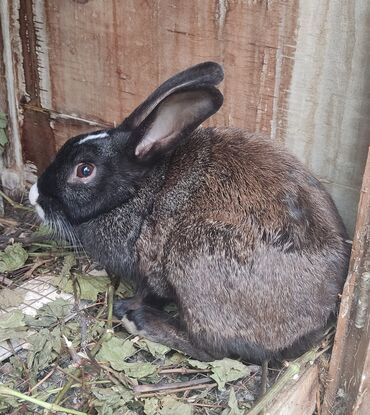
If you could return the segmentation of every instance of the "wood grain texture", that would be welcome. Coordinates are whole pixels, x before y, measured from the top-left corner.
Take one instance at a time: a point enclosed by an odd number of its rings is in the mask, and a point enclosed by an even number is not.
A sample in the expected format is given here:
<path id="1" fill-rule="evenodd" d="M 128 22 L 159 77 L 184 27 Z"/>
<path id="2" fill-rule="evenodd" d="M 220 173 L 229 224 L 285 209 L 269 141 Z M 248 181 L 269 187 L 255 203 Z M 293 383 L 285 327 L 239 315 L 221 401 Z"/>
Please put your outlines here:
<path id="1" fill-rule="evenodd" d="M 266 410 L 267 415 L 312 415 L 316 407 L 316 397 L 319 390 L 319 372 L 317 364 L 314 365 L 305 370 L 298 380 L 295 380 L 287 384 L 283 391 L 279 394 Z"/>
<path id="2" fill-rule="evenodd" d="M 271 132 L 273 120 L 279 117 L 278 112 L 282 111 L 289 85 L 292 62 L 288 55 L 294 51 L 294 35 L 297 3 L 293 1 L 201 1 L 193 0 L 185 2 L 172 0 L 138 1 L 90 1 L 83 4 L 76 2 L 62 2 L 54 0 L 46 2 L 46 12 L 49 30 L 49 51 L 52 110 L 100 122 L 119 123 L 161 82 L 178 71 L 205 60 L 216 60 L 224 65 L 226 78 L 222 88 L 225 95 L 225 103 L 221 110 L 209 123 L 215 125 L 234 125 L 253 131 Z M 274 134 L 279 135 L 281 130 L 275 126 Z"/>
<path id="3" fill-rule="evenodd" d="M 327 186 L 338 205 L 347 227 L 352 235 L 370 128 L 370 103 L 369 86 L 370 51 L 367 45 L 370 40 L 370 3 L 366 0 L 343 3 L 339 0 L 187 0 L 87 0 L 35 0 L 28 2 L 15 0 L 9 3 L 14 21 L 10 34 L 15 46 L 23 45 L 23 52 L 17 54 L 14 64 L 18 79 L 18 104 L 25 113 L 26 124 L 22 132 L 24 157 L 42 168 L 51 156 L 70 136 L 70 123 L 58 123 L 58 128 L 51 131 L 44 111 L 33 114 L 27 113 L 26 104 L 38 94 L 42 109 L 69 119 L 86 120 L 101 125 L 114 125 L 121 122 L 159 83 L 178 71 L 205 60 L 216 60 L 224 65 L 226 76 L 221 88 L 225 96 L 224 106 L 205 125 L 230 126 L 266 133 L 283 143 L 304 162 Z M 29 33 L 33 42 L 26 42 L 22 33 L 21 4 L 28 4 L 28 26 L 33 28 Z M 35 148 L 41 142 L 48 150 L 42 158 Z M 30 72 L 34 74 L 34 85 L 28 81 Z M 27 68 L 27 58 L 33 68 Z M 77 132 L 83 132 L 83 123 Z"/>
<path id="4" fill-rule="evenodd" d="M 370 382 L 369 372 L 370 360 L 370 300 L 367 305 L 367 312 L 360 328 L 355 326 L 359 307 L 358 302 L 359 297 L 365 297 L 360 295 L 360 288 L 369 300 L 370 294 L 368 284 L 366 293 L 361 285 L 361 278 L 370 268 L 370 150 L 369 152 L 361 192 L 355 233 L 348 277 L 343 292 L 339 314 L 334 346 L 328 376 L 328 382 L 323 409 L 323 415 L 329 415 L 341 410 L 343 414 L 363 414 L 368 413 Z"/>

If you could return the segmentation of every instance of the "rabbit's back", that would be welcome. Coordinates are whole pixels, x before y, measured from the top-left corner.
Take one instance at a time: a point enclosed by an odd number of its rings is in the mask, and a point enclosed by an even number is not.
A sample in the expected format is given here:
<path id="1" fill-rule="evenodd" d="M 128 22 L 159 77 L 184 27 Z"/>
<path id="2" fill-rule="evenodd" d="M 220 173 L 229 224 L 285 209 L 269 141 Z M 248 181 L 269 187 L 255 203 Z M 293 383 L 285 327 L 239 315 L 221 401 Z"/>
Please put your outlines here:
<path id="1" fill-rule="evenodd" d="M 198 129 L 188 142 L 177 151 L 167 170 L 166 179 L 154 205 L 153 212 L 143 226 L 137 246 L 140 253 L 138 265 L 142 274 L 153 276 L 147 280 L 154 291 L 160 295 L 171 289 L 181 309 L 184 321 L 195 341 L 217 354 L 254 355 L 253 349 L 264 348 L 267 354 L 287 348 L 307 334 L 324 327 L 329 317 L 335 310 L 337 299 L 345 277 L 348 253 L 344 228 L 332 201 L 319 182 L 292 156 L 266 139 L 234 129 Z"/>

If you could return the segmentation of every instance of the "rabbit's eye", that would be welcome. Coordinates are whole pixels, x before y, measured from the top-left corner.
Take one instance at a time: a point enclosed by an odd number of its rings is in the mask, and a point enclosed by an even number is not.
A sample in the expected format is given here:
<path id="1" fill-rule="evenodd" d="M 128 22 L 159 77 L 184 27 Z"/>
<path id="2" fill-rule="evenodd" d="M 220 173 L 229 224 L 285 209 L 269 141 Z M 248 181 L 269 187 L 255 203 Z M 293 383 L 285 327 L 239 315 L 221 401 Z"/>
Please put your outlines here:
<path id="1" fill-rule="evenodd" d="M 80 178 L 86 178 L 90 176 L 91 176 L 94 171 L 95 168 L 94 165 L 93 165 L 89 163 L 82 163 L 78 165 L 76 171 L 76 176 Z"/>

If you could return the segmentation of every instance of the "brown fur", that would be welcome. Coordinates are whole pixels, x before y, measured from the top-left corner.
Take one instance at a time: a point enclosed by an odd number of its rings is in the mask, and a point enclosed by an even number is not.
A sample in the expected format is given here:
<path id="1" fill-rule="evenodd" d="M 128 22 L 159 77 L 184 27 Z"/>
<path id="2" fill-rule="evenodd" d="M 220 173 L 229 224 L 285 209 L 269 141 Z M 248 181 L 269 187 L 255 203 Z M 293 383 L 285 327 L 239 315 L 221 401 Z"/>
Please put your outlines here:
<path id="1" fill-rule="evenodd" d="M 335 308 L 346 273 L 348 249 L 344 241 L 345 233 L 342 223 L 330 198 L 323 188 L 294 157 L 268 140 L 236 129 L 199 129 L 192 135 L 191 139 L 176 152 L 169 164 L 163 187 L 156 196 L 151 215 L 144 221 L 136 246 L 140 275 L 145 275 L 145 282 L 159 297 L 172 297 L 180 308 L 180 323 L 194 345 L 214 356 L 239 355 L 251 359 L 256 358 L 245 345 L 260 348 L 262 358 L 275 355 L 297 343 L 307 335 L 323 329 Z M 171 344 L 162 330 L 148 336 L 155 340 Z"/>

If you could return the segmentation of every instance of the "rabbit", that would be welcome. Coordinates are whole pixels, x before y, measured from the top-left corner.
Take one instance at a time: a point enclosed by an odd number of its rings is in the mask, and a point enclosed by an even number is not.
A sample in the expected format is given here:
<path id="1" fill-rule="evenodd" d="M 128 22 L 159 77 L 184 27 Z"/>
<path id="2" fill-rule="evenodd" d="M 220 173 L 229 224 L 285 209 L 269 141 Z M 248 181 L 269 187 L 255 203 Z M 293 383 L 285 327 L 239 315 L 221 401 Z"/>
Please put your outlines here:
<path id="1" fill-rule="evenodd" d="M 227 357 L 236 357 L 253 362 L 297 356 L 318 340 L 336 312 L 338 300 L 345 280 L 349 255 L 346 230 L 331 198 L 319 181 L 287 150 L 261 135 L 234 128 L 203 128 L 199 125 L 216 112 L 223 104 L 223 96 L 216 86 L 223 80 L 223 68 L 215 62 L 204 62 L 176 74 L 161 85 L 117 127 L 77 136 L 66 142 L 32 188 L 29 197 L 42 220 L 71 240 L 78 240 L 88 254 L 112 274 L 135 282 L 135 297 L 115 302 L 115 312 L 128 331 L 185 353 L 196 359 L 207 361 Z M 169 301 L 177 305 L 177 315 L 171 315 L 164 310 Z"/>

